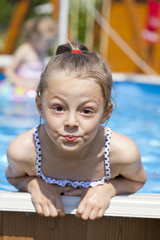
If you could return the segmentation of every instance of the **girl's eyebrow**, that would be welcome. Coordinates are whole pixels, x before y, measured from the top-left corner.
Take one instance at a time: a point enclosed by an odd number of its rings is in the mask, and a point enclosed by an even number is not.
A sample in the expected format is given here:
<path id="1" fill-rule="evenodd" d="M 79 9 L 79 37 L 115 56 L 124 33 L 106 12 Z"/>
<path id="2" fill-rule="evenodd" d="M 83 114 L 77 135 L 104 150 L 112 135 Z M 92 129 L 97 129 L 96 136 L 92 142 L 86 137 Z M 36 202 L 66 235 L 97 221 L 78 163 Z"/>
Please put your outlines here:
<path id="1" fill-rule="evenodd" d="M 87 104 L 92 105 L 96 106 L 94 105 L 96 104 L 97 105 L 98 104 L 99 106 L 99 102 L 93 99 L 94 98 L 90 99 L 90 97 L 84 97 L 89 99 L 85 99 L 81 101 L 79 101 L 79 107 L 83 107 L 82 106 Z M 66 98 L 62 96 L 58 96 L 56 95 L 52 97 L 51 100 L 52 101 L 54 101 L 55 100 L 64 102 L 64 104 L 68 104 L 68 100 L 67 96 Z"/>
<path id="2" fill-rule="evenodd" d="M 55 95 L 56 96 L 52 96 L 51 99 L 52 100 L 56 99 L 57 100 L 65 101 L 65 98 L 63 96 L 59 96 Z"/>
<path id="3" fill-rule="evenodd" d="M 54 99 L 55 98 L 59 99 L 63 99 L 66 100 L 64 99 L 68 100 L 68 95 L 62 94 L 56 95 L 58 94 L 53 95 L 55 94 L 50 94 L 52 95 L 51 98 Z M 88 99 L 84 101 L 87 101 L 85 102 L 89 101 L 93 101 L 97 102 L 93 99 L 98 99 L 96 97 L 92 96 L 82 96 L 82 98 Z M 81 98 L 80 96 L 79 100 Z"/>

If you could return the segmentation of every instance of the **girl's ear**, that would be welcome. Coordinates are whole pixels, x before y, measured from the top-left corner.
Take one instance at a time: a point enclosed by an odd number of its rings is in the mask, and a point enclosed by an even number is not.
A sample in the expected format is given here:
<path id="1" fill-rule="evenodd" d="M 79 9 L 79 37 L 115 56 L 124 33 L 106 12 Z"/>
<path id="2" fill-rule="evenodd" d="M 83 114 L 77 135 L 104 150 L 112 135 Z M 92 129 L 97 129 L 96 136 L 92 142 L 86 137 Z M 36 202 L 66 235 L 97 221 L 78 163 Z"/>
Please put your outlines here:
<path id="1" fill-rule="evenodd" d="M 36 96 L 36 103 L 37 109 L 41 117 L 44 118 L 42 107 L 42 105 L 40 97 Z"/>
<path id="2" fill-rule="evenodd" d="M 109 118 L 112 112 L 113 108 L 113 103 L 111 102 L 109 103 L 108 104 L 105 109 L 104 112 L 101 122 L 101 124 L 104 124 Z"/>

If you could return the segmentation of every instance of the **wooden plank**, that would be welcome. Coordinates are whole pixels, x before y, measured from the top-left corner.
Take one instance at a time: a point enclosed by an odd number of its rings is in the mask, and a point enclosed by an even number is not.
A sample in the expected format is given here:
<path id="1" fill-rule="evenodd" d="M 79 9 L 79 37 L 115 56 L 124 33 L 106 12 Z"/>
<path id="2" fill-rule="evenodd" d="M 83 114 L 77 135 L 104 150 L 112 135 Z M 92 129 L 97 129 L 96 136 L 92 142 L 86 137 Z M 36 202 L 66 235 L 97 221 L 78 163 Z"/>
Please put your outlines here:
<path id="1" fill-rule="evenodd" d="M 54 7 L 53 11 L 52 15 L 53 13 L 53 18 L 54 18 L 56 22 L 58 22 L 59 12 L 59 0 L 47 0 L 52 3 Z"/>
<path id="2" fill-rule="evenodd" d="M 120 35 L 131 47 L 132 49 L 136 51 L 136 47 L 133 40 L 133 32 L 131 22 L 128 18 L 128 9 L 124 1 L 121 3 L 115 3 L 112 5 L 111 12 L 111 19 L 110 21 L 111 25 Z M 111 39 L 109 39 L 108 60 L 108 61 L 111 66 L 111 70 L 114 72 L 127 72 L 125 73 L 132 72 L 136 72 L 137 68 L 136 66 L 125 54 Z M 145 5 L 143 4 L 138 4 L 137 7 L 137 13 L 140 19 L 140 23 L 141 27 L 142 27 L 144 16 L 145 18 Z"/>
<path id="3" fill-rule="evenodd" d="M 133 40 L 135 45 L 136 50 L 139 56 L 143 59 L 149 64 L 149 61 L 147 59 L 147 52 L 146 43 L 145 45 L 141 37 L 141 29 L 139 16 L 137 10 L 137 8 L 135 0 L 123 0 L 127 7 L 128 11 L 128 16 L 131 22 L 132 32 L 133 36 Z M 138 67 L 137 72 L 142 72 Z"/>
<path id="4" fill-rule="evenodd" d="M 100 37 L 100 44 L 99 49 L 101 50 L 99 50 L 101 55 L 107 60 L 108 58 L 108 51 L 109 37 L 106 32 L 102 29 L 101 28 Z M 111 5 L 111 0 L 103 0 L 102 5 L 102 15 L 108 23 L 110 21 L 110 17 Z"/>
<path id="5" fill-rule="evenodd" d="M 0 240 L 52 240 L 50 239 L 62 240 L 66 239 L 73 240 L 107 240 L 105 239 L 114 240 L 159 240 L 160 230 L 160 219 L 147 219 L 131 218 L 109 217 L 104 217 L 101 219 L 93 221 L 85 221 L 78 219 L 73 215 L 66 215 L 65 217 L 57 218 L 49 218 L 41 217 L 35 214 L 29 215 L 28 216 L 24 213 L 6 212 L 0 212 Z"/>

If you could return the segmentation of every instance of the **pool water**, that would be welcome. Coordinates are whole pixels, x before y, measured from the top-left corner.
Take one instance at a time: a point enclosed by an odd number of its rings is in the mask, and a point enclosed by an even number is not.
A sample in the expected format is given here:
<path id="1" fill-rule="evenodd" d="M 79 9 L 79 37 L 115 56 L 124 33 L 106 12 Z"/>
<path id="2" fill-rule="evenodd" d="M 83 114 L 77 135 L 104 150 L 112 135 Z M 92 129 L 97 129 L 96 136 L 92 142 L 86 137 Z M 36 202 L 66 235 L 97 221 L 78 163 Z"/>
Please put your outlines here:
<path id="1" fill-rule="evenodd" d="M 31 98 L 26 101 L 22 102 L 14 102 L 6 101 L 5 99 L 4 103 L 1 99 L 0 104 L 0 190 L 18 191 L 13 186 L 9 184 L 5 176 L 5 170 L 7 166 L 6 152 L 9 144 L 16 136 L 23 132 L 32 128 L 36 125 L 39 124 L 39 116 L 37 111 L 35 102 L 33 98 Z"/>
<path id="2" fill-rule="evenodd" d="M 122 83 L 115 82 L 115 101 L 117 105 L 115 110 L 111 116 L 108 125 L 114 130 L 122 133 L 128 136 L 135 141 L 139 148 L 141 153 L 143 165 L 148 177 L 147 181 L 143 188 L 138 192 L 145 193 L 160 193 L 160 85 L 142 84 L 135 83 L 131 82 L 120 82 Z"/>
<path id="3" fill-rule="evenodd" d="M 107 124 L 115 131 L 123 133 L 133 139 L 137 144 L 140 150 L 144 167 L 148 177 L 147 181 L 143 188 L 138 192 L 143 193 L 160 193 L 160 85 L 142 84 L 128 81 L 126 82 L 114 82 L 115 89 L 112 95 L 115 100 L 116 106 Z M 32 99 L 25 102 L 10 102 L 5 100 L 0 102 L 0 189 L 3 190 L 17 191 L 14 187 L 10 185 L 5 177 L 5 169 L 7 165 L 6 152 L 8 145 L 17 135 L 33 127 L 39 123 L 39 116 L 36 109 L 34 100 Z"/>

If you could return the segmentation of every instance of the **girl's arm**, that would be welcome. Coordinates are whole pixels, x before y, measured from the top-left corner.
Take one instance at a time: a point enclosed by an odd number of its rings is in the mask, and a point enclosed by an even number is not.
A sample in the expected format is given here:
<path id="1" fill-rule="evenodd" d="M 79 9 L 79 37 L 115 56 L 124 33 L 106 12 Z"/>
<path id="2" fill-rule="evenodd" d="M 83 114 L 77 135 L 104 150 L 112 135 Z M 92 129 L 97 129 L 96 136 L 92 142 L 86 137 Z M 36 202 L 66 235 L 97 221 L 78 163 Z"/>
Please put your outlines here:
<path id="1" fill-rule="evenodd" d="M 55 185 L 51 185 L 44 182 L 41 178 L 28 176 L 16 177 L 9 177 L 8 173 L 10 172 L 9 167 L 8 167 L 6 171 L 6 175 L 8 175 L 8 181 L 18 189 L 19 191 L 28 192 L 31 194 L 32 200 L 35 207 L 37 213 L 46 217 L 50 217 L 63 216 L 65 215 L 64 212 L 62 201 L 60 196 L 63 189 L 60 187 Z"/>
<path id="2" fill-rule="evenodd" d="M 133 193 L 138 190 L 143 186 L 144 182 L 138 182 L 122 177 L 118 177 L 114 179 L 112 179 L 103 184 L 93 188 L 83 189 L 78 189 L 66 191 L 64 194 L 68 196 L 71 196 L 80 195 L 82 198 L 77 210 L 76 216 L 85 220 L 89 219 L 92 220 L 99 218 L 103 216 L 106 209 L 109 206 L 111 198 L 115 196 L 115 195 L 122 194 Z"/>
<path id="3" fill-rule="evenodd" d="M 52 216 L 50 217 L 63 216 L 65 215 L 61 198 L 61 193 L 62 193 L 64 189 L 58 186 L 45 183 L 41 178 L 34 176 L 30 176 L 26 175 L 22 176 L 22 170 L 19 177 L 18 174 L 17 168 L 19 167 L 17 165 L 16 170 L 13 166 L 12 169 L 10 165 L 9 165 L 6 170 L 6 175 L 8 180 L 10 184 L 14 185 L 19 191 L 28 192 L 31 194 L 32 200 L 34 204 L 36 211 L 39 215 L 42 215 L 47 217 Z"/>
<path id="4" fill-rule="evenodd" d="M 16 72 L 16 68 L 17 70 L 20 66 L 25 60 L 26 52 L 26 48 L 25 44 L 23 45 L 22 45 L 17 49 L 13 55 L 12 60 L 9 66 L 7 68 L 6 66 L 5 73 L 6 77 L 7 77 L 9 82 L 10 82 L 17 87 L 22 87 L 24 86 L 23 79 L 18 76 Z"/>
<path id="5" fill-rule="evenodd" d="M 109 204 L 112 197 L 119 194 L 126 194 L 133 193 L 139 190 L 144 184 L 146 180 L 146 174 L 143 168 L 139 151 L 136 145 L 132 141 L 127 139 L 127 143 L 125 145 L 125 151 L 123 151 L 123 146 L 120 147 L 121 150 L 117 156 L 113 156 L 118 159 L 116 163 L 111 167 L 115 168 L 112 170 L 117 173 L 118 177 L 115 178 L 108 181 L 104 184 L 93 188 L 85 189 L 77 189 L 66 192 L 65 195 L 71 196 L 72 195 L 81 195 L 82 199 L 77 209 L 77 214 L 76 212 L 77 217 L 81 218 L 85 220 L 89 219 L 93 220 L 99 218 L 103 216 L 105 211 Z"/>
<path id="6" fill-rule="evenodd" d="M 21 87 L 27 89 L 34 89 L 35 87 L 35 81 L 31 81 L 30 79 L 21 78 L 16 72 L 16 70 L 20 67 L 22 63 L 26 61 L 26 57 L 27 57 L 30 51 L 28 47 L 27 48 L 27 44 L 23 44 L 16 50 L 13 56 L 11 64 L 5 69 L 5 74 L 8 79 L 7 80 L 12 84 L 17 87 Z"/>
<path id="7" fill-rule="evenodd" d="M 64 211 L 60 195 L 63 189 L 55 185 L 51 185 L 46 183 L 41 179 L 35 176 L 35 169 L 36 153 L 35 146 L 33 138 L 33 129 L 20 135 L 14 139 L 9 146 L 7 152 L 8 166 L 6 170 L 6 176 L 9 182 L 13 185 L 20 191 L 28 192 L 30 193 L 37 212 L 40 215 L 56 217 L 57 215 L 62 216 L 64 215 Z"/>

